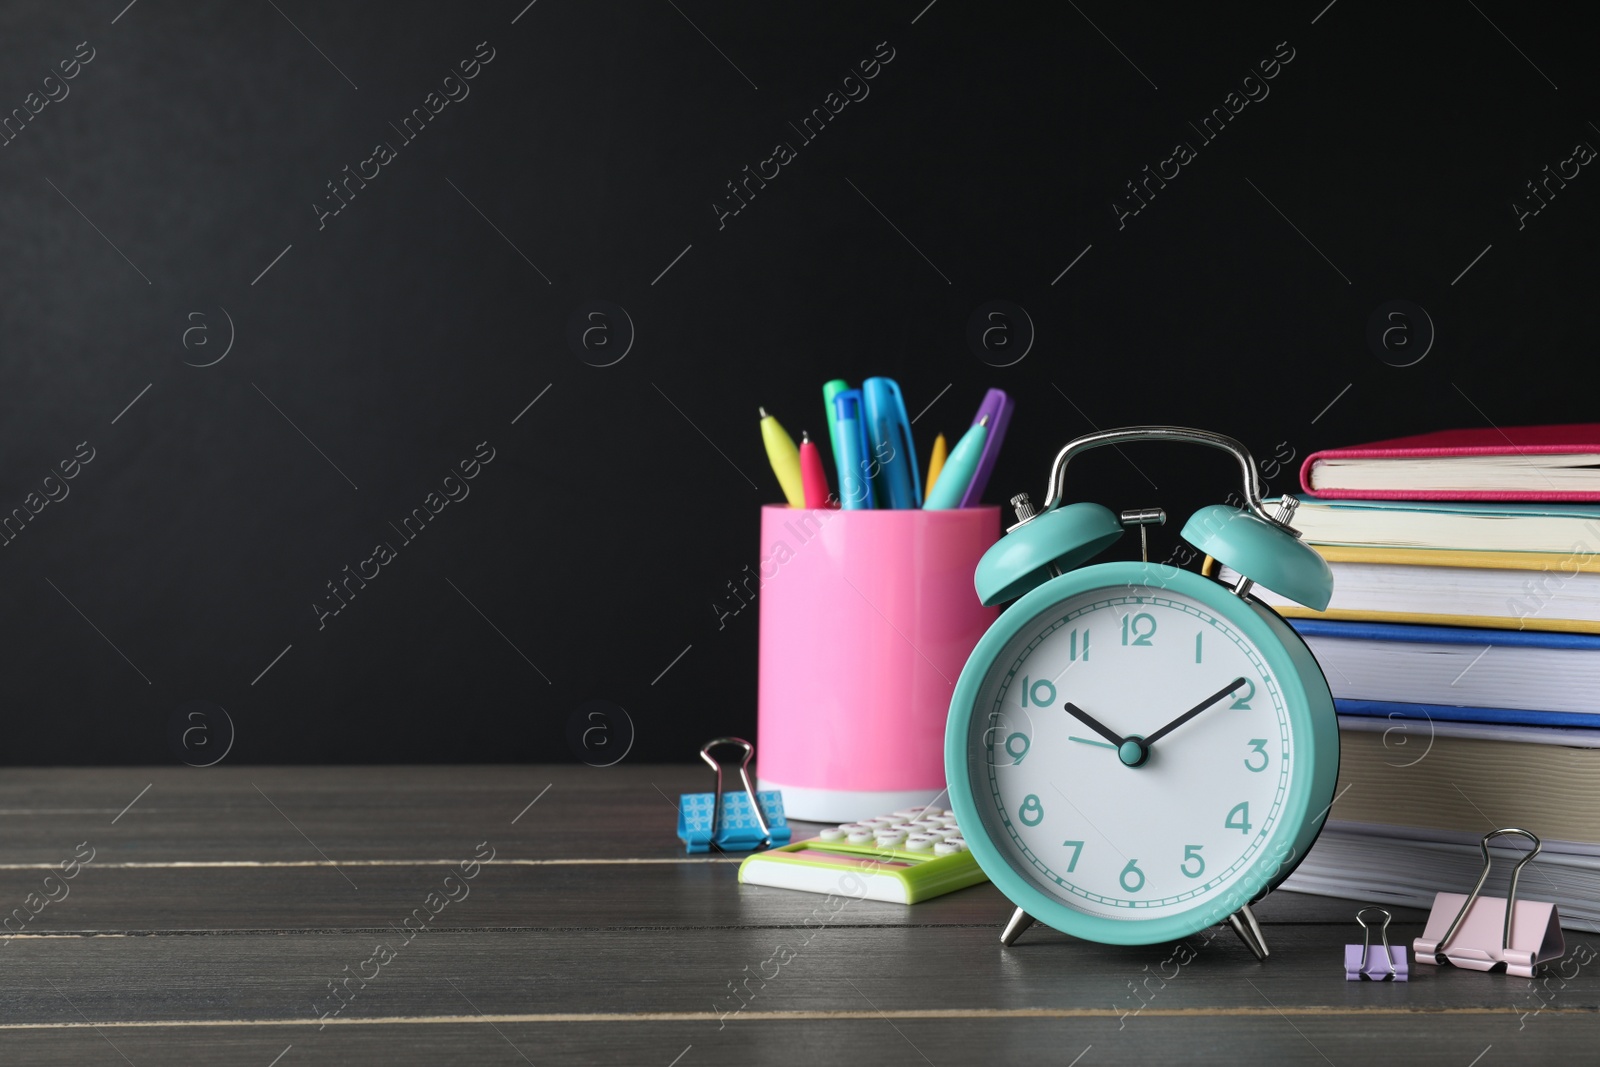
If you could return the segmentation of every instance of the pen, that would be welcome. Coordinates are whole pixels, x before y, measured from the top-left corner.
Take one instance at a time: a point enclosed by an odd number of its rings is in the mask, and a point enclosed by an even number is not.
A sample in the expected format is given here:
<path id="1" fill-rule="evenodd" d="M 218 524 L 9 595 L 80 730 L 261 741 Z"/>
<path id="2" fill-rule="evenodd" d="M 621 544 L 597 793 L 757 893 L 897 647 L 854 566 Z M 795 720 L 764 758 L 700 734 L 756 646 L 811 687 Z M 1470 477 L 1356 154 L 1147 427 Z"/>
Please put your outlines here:
<path id="1" fill-rule="evenodd" d="M 874 499 L 868 469 L 866 433 L 862 417 L 862 396 L 860 390 L 851 389 L 841 393 L 835 398 L 840 444 L 838 464 L 841 482 L 841 505 L 846 510 L 873 508 Z"/>
<path id="2" fill-rule="evenodd" d="M 764 408 L 758 408 L 761 431 L 770 463 L 790 507 L 804 507 L 804 496 L 798 451 L 792 439 L 775 417 L 767 414 Z"/>
<path id="3" fill-rule="evenodd" d="M 926 481 L 925 496 L 932 494 L 935 485 L 939 474 L 947 458 L 948 448 L 945 436 L 941 432 L 936 438 L 929 460 Z"/>
<path id="4" fill-rule="evenodd" d="M 865 380 L 862 390 L 864 417 L 876 471 L 871 478 L 877 506 L 899 509 L 922 507 L 923 490 L 910 433 L 910 425 L 900 388 L 892 378 L 875 377 Z"/>
<path id="5" fill-rule="evenodd" d="M 839 394 L 849 389 L 848 383 L 842 379 L 834 379 L 825 383 L 822 388 L 831 452 L 836 471 L 842 480 L 843 476 L 839 469 L 841 450 L 835 399 Z"/>
<path id="6" fill-rule="evenodd" d="M 928 494 L 924 505 L 926 509 L 950 509 L 959 507 L 963 495 L 972 481 L 989 435 L 988 429 L 989 417 L 986 413 L 961 437 L 944 466 L 937 483 Z"/>
<path id="7" fill-rule="evenodd" d="M 801 443 L 799 447 L 799 458 L 803 489 L 804 506 L 809 509 L 820 509 L 835 506 L 829 502 L 831 496 L 821 455 L 815 443 L 811 441 L 808 433 L 803 431 Z"/>
<path id="8" fill-rule="evenodd" d="M 994 468 L 998 454 L 1002 446 L 1015 405 L 1014 401 L 1002 389 L 990 388 L 973 419 L 974 426 L 984 418 L 988 418 L 988 433 L 981 456 L 959 503 L 960 507 L 971 507 L 979 504 Z"/>

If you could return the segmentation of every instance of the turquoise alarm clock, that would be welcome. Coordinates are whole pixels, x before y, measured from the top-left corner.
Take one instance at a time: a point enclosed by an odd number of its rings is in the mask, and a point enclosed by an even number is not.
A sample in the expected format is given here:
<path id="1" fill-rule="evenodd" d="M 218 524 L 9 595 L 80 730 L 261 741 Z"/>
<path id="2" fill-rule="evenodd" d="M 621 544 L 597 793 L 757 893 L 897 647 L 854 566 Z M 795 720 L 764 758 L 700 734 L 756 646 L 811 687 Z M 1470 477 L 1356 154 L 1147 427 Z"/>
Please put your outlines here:
<path id="1" fill-rule="evenodd" d="M 1304 642 L 1277 614 L 1249 594 L 1254 582 L 1312 609 L 1325 609 L 1332 592 L 1332 571 L 1288 524 L 1298 501 L 1285 496 L 1272 515 L 1263 506 L 1256 464 L 1241 442 L 1218 434 L 1180 427 L 1146 426 L 1093 433 L 1067 444 L 1055 457 L 1044 508 L 1036 513 L 1025 493 L 1012 499 L 1019 521 L 980 560 L 974 584 L 985 606 L 1016 599 L 978 642 L 955 686 L 946 733 L 946 770 L 952 807 L 979 866 L 1017 908 L 1000 939 L 1009 946 L 1034 921 L 1098 943 L 1137 945 L 1170 942 L 1226 920 L 1260 959 L 1268 949 L 1249 906 L 1287 877 L 1317 837 L 1334 796 L 1340 753 L 1334 705 L 1325 677 Z M 1233 587 L 1190 571 L 1147 561 L 1088 563 L 1132 526 L 1166 521 L 1158 508 L 1117 514 L 1094 502 L 1063 503 L 1068 461 L 1089 449 L 1144 440 L 1201 444 L 1232 453 L 1243 471 L 1243 507 L 1209 505 L 1189 518 L 1181 538 L 1244 577 Z"/>

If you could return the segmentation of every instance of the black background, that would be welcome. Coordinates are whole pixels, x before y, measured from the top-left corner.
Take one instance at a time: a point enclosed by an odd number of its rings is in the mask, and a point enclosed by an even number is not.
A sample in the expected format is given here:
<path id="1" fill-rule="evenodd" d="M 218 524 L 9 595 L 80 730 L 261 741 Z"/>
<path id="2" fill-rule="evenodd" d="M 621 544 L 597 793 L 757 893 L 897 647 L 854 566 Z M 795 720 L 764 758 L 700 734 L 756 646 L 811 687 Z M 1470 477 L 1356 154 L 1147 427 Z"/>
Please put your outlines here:
<path id="1" fill-rule="evenodd" d="M 1589 320 L 1598 177 L 1588 166 L 1520 229 L 1513 205 L 1525 182 L 1599 139 L 1590 33 L 1569 7 L 1521 4 L 1055 5 L 644 2 L 220 4 L 10 3 L 0 10 L 0 112 L 9 113 L 85 40 L 95 57 L 0 153 L 1 515 L 87 440 L 96 457 L 0 554 L 6 761 L 17 763 L 195 762 L 171 741 L 173 716 L 196 700 L 229 712 L 233 762 L 571 760 L 568 721 L 597 708 L 637 734 L 629 759 L 687 759 L 707 736 L 755 731 L 756 609 L 728 615 L 727 583 L 757 562 L 757 505 L 778 498 L 756 427 L 758 403 L 798 431 L 822 432 L 821 381 L 886 373 L 901 381 L 924 455 L 934 433 L 959 434 L 988 385 L 1012 391 L 1018 410 L 989 498 L 1041 492 L 1053 452 L 1092 428 L 1169 421 L 1235 434 L 1265 461 L 1272 491 L 1290 490 L 1310 450 L 1436 428 L 1591 419 L 1597 380 Z M 1235 489 L 1235 470 L 1213 453 L 1138 446 L 1073 465 L 1073 492 L 1115 507 L 1165 506 L 1176 518 Z M 484 440 L 496 459 L 322 630 L 313 603 Z M 973 310 L 997 298 L 1025 307 L 1037 337 L 1020 363 L 990 367 L 965 339 Z M 636 337 L 622 362 L 593 367 L 567 341 L 569 317 L 592 299 L 625 307 Z M 1424 307 L 1438 334 L 1426 356 L 1373 352 L 1365 338 L 1373 310 L 1396 298 Z M 391 129 L 485 40 L 495 58 L 410 144 Z M 883 43 L 893 59 L 811 144 L 790 129 Z M 1294 56 L 1211 144 L 1191 129 L 1263 60 Z M 1198 156 L 1120 228 L 1112 202 L 1181 140 Z M 781 139 L 799 156 L 720 229 L 714 204 Z M 321 230 L 313 204 L 382 140 L 398 155 Z M 1155 536 L 1156 559 L 1172 550 L 1177 522 Z"/>

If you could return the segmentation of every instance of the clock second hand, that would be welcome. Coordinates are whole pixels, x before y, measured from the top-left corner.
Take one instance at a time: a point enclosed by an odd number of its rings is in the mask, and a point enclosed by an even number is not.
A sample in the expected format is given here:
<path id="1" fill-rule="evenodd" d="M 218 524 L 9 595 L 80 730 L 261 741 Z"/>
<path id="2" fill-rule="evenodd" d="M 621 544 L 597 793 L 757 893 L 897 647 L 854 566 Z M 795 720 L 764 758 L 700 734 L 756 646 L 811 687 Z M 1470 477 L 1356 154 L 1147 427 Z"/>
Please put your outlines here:
<path id="1" fill-rule="evenodd" d="M 1069 701 L 1063 704 L 1063 709 L 1115 746 L 1120 748 L 1125 739 L 1119 736 L 1073 703 Z"/>

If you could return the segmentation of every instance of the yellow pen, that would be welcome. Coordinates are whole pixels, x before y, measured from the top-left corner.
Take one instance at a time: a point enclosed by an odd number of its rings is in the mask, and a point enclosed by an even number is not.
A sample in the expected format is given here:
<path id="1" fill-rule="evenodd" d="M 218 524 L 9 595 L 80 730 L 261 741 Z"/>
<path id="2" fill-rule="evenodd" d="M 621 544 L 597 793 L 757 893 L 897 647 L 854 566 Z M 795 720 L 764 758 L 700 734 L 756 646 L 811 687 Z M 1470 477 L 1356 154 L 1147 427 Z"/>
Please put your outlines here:
<path id="1" fill-rule="evenodd" d="M 793 440 L 776 418 L 766 413 L 764 408 L 758 408 L 762 435 L 770 464 L 791 507 L 802 508 L 805 502 L 799 455 L 798 450 Z"/>
<path id="2" fill-rule="evenodd" d="M 939 474 L 947 458 L 948 448 L 945 436 L 941 433 L 936 437 L 927 467 L 927 475 L 924 497 L 932 493 Z"/>

